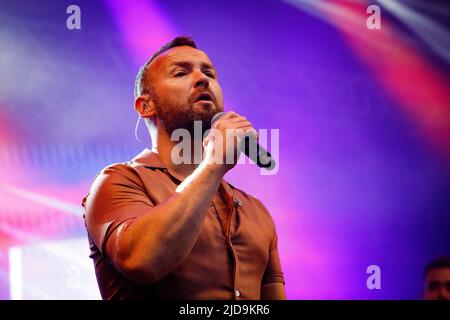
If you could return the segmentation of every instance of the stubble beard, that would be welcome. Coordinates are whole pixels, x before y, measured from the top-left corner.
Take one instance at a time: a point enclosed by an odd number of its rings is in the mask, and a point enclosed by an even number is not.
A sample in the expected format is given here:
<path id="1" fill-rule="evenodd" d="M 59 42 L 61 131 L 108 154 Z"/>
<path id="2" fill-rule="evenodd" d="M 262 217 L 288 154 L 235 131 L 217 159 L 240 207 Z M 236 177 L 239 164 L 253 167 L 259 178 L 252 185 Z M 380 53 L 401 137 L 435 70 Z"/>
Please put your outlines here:
<path id="1" fill-rule="evenodd" d="M 188 131 L 193 138 L 194 136 L 194 128 L 195 121 L 201 121 L 202 135 L 203 138 L 204 133 L 211 128 L 211 121 L 213 117 L 218 111 L 213 107 L 200 106 L 201 109 L 195 108 L 193 101 L 189 101 L 184 104 L 173 105 L 165 105 L 158 99 L 154 96 L 155 107 L 161 124 L 165 131 L 171 136 L 176 129 L 184 129 Z M 197 131 L 198 129 L 198 123 L 197 125 Z"/>

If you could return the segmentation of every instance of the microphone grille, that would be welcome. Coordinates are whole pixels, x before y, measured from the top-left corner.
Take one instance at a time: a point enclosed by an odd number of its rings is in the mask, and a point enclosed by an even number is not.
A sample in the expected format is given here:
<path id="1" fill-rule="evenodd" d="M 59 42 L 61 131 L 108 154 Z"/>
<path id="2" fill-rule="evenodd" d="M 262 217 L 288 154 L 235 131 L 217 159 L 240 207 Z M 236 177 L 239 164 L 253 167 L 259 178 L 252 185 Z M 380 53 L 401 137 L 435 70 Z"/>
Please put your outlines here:
<path id="1" fill-rule="evenodd" d="M 213 125 L 215 121 L 216 121 L 221 117 L 227 113 L 225 112 L 218 112 L 220 113 L 215 114 L 212 119 L 211 122 L 211 126 Z"/>

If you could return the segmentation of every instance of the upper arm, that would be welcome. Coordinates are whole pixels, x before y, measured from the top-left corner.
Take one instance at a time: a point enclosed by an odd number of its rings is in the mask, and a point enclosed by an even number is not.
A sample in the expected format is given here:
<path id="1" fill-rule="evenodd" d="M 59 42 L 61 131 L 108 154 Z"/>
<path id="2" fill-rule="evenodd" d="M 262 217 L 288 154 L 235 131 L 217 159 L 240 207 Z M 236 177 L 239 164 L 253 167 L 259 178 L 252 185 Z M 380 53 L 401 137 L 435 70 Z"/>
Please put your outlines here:
<path id="1" fill-rule="evenodd" d="M 283 273 L 281 267 L 278 251 L 278 238 L 275 232 L 269 251 L 269 258 L 263 277 L 261 285 L 261 299 L 286 299 L 285 295 L 284 286 L 285 282 Z"/>
<path id="2" fill-rule="evenodd" d="M 114 248 L 114 246 L 106 246 L 106 241 L 115 234 L 115 230 L 126 221 L 130 222 L 138 216 L 153 206 L 153 204 L 147 195 L 141 182 L 139 177 L 132 168 L 123 164 L 116 164 L 105 169 L 97 175 L 88 195 L 83 202 L 85 209 L 85 219 L 88 232 L 98 249 L 105 255 L 105 247 Z"/>
<path id="3" fill-rule="evenodd" d="M 281 266 L 278 249 L 278 238 L 274 222 L 272 217 L 267 209 L 260 200 L 253 198 L 257 207 L 265 214 L 267 225 L 264 226 L 269 226 L 267 232 L 270 236 L 268 252 L 268 258 L 265 270 L 261 282 L 261 299 L 286 299 L 284 287 L 285 283 L 284 277 Z"/>
<path id="4" fill-rule="evenodd" d="M 266 283 L 268 284 L 263 284 L 261 288 L 261 300 L 284 300 L 286 299 L 285 288 L 283 283 Z"/>

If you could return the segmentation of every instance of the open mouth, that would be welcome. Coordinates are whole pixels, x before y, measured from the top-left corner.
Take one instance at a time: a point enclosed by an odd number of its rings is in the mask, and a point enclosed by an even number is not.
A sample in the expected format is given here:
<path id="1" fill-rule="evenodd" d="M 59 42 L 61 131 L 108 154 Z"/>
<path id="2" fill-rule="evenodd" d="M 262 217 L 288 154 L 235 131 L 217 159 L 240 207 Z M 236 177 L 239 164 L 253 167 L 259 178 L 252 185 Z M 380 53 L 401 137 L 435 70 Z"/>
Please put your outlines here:
<path id="1" fill-rule="evenodd" d="M 193 101 L 196 102 L 201 102 L 199 101 L 207 102 L 205 101 L 213 102 L 213 98 L 211 94 L 207 93 L 202 93 L 197 96 L 197 98 Z"/>

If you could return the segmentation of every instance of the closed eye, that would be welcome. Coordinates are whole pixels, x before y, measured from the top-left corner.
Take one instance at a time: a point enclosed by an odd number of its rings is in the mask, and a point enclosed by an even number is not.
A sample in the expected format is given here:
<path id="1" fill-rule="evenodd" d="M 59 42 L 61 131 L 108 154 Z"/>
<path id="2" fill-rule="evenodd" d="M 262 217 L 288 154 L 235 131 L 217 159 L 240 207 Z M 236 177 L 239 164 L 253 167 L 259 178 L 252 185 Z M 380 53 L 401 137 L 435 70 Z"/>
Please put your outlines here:
<path id="1" fill-rule="evenodd" d="M 208 77 L 215 78 L 215 74 L 213 72 L 209 71 L 205 71 L 204 74 L 208 76 Z"/>
<path id="2" fill-rule="evenodd" d="M 181 71 L 174 74 L 175 77 L 179 77 L 183 76 L 187 74 L 185 71 Z"/>

